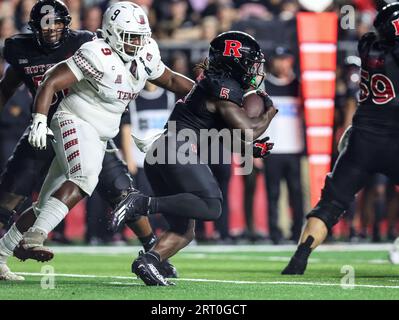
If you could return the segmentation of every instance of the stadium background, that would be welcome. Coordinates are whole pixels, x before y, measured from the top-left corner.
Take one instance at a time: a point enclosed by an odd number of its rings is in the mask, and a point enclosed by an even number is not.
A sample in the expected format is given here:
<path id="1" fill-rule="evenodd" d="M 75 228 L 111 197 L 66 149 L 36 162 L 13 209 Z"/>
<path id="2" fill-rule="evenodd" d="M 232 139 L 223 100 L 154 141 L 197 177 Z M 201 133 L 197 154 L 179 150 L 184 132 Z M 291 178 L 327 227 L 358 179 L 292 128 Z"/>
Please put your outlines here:
<path id="1" fill-rule="evenodd" d="M 133 1 L 147 9 L 154 36 L 158 41 L 163 59 L 168 66 L 193 78 L 193 66 L 206 56 L 209 43 L 218 33 L 229 30 L 241 30 L 253 34 L 260 43 L 268 58 L 276 47 L 281 46 L 290 49 L 296 58 L 295 71 L 301 80 L 300 62 L 303 57 L 300 52 L 298 40 L 298 13 L 310 11 L 301 4 L 307 1 L 283 0 L 244 1 L 240 0 L 139 0 Z M 370 0 L 344 1 L 329 3 L 324 11 L 335 16 L 336 21 L 325 27 L 338 37 L 334 67 L 334 80 L 329 85 L 334 94 L 334 109 L 332 115 L 333 132 L 321 145 L 327 145 L 327 151 L 332 153 L 332 161 L 337 157 L 336 145 L 343 130 L 350 122 L 350 116 L 353 111 L 353 98 L 356 94 L 358 68 L 356 58 L 357 41 L 362 34 L 370 30 L 375 13 L 374 1 Z M 396 223 L 398 194 L 394 189 L 387 199 L 383 217 L 379 217 L 380 237 L 375 237 L 373 226 L 373 203 L 360 204 L 368 194 L 360 196 L 351 221 L 344 221 L 336 226 L 332 236 L 336 238 L 369 241 L 373 235 L 374 242 L 385 238 L 393 239 L 397 229 Z M 15 144 L 30 120 L 30 98 L 25 88 L 21 88 L 3 110 L 0 120 L 0 166 L 3 167 Z M 245 230 L 244 208 L 243 204 L 244 188 L 242 177 L 232 175 L 229 184 L 229 208 L 227 217 L 228 235 L 221 237 L 212 223 L 206 223 L 204 232 L 199 232 L 199 240 L 215 240 L 222 243 L 233 243 L 237 240 L 248 240 L 241 236 Z M 19 32 L 29 32 L 28 28 L 29 12 L 35 0 L 2 0 L 0 4 L 0 48 L 4 43 L 5 39 Z M 87 0 L 65 0 L 72 16 L 72 29 L 87 29 L 94 31 L 100 27 L 102 13 L 111 1 Z M 268 233 L 267 194 L 265 189 L 264 176 L 261 174 L 256 177 L 254 216 L 255 228 L 259 234 L 258 241 L 268 241 Z M 94 245 L 98 239 L 87 238 L 86 205 L 83 201 L 67 217 L 64 231 L 60 231 L 70 240 L 85 240 Z M 310 184 L 309 158 L 305 153 L 302 160 L 302 185 L 305 214 L 315 200 L 310 195 L 316 188 Z M 291 212 L 287 195 L 284 191 L 279 203 L 280 211 L 280 224 L 287 239 L 290 235 L 289 230 Z M 339 28 L 339 22 L 342 17 L 341 8 L 347 4 L 356 10 L 355 21 L 355 28 Z M 112 242 L 135 238 L 127 231 L 122 235 L 110 235 L 99 241 Z M 4 72 L 7 63 L 0 59 L 0 75 Z M 366 218 L 361 210 L 370 212 Z M 325 175 L 325 168 L 318 174 Z M 388 184 L 385 190 L 393 188 Z M 57 240 L 65 241 L 62 236 Z"/>

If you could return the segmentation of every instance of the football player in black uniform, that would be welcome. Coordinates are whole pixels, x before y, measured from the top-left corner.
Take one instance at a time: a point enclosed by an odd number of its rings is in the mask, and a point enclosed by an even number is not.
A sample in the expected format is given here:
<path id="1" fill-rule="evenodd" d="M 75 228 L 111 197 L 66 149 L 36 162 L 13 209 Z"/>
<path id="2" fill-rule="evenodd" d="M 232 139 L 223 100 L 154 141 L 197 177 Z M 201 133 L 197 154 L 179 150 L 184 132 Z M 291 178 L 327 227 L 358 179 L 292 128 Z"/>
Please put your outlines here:
<path id="1" fill-rule="evenodd" d="M 5 40 L 4 57 L 10 65 L 0 83 L 0 108 L 6 103 L 20 84 L 24 83 L 34 97 L 45 72 L 55 64 L 72 56 L 83 43 L 93 40 L 97 35 L 88 31 L 76 31 L 69 28 L 71 20 L 68 9 L 62 1 L 56 0 L 40 0 L 32 7 L 29 24 L 33 32 L 32 34 L 19 34 Z M 29 127 L 20 139 L 1 177 L 0 188 L 0 228 L 9 226 L 14 214 L 32 193 L 33 189 L 40 179 L 45 176 L 54 157 L 52 147 L 45 150 L 36 150 L 28 142 Z M 106 152 L 97 188 L 103 198 L 113 207 L 123 198 L 132 187 L 132 179 L 125 164 L 120 160 L 114 152 Z M 0 279 L 18 280 L 23 278 L 10 272 L 6 264 L 7 257 L 12 254 L 13 249 L 18 243 L 24 233 L 37 220 L 32 210 L 26 210 L 0 241 Z M 128 225 L 137 235 L 146 251 L 154 245 L 156 238 L 147 219 L 130 220 Z M 49 122 L 58 105 L 67 92 L 58 92 L 54 97 L 49 114 Z M 167 262 L 162 265 L 162 272 L 168 277 L 177 277 L 176 270 L 172 265 Z M 188 92 L 192 86 L 187 78 L 185 86 L 180 83 L 181 91 Z M 115 149 L 110 141 L 108 149 Z"/>
<path id="2" fill-rule="evenodd" d="M 194 236 L 194 219 L 209 220 L 217 220 L 221 213 L 222 196 L 218 185 L 208 165 L 200 161 L 200 130 L 209 129 L 221 130 L 225 128 L 247 130 L 252 130 L 253 139 L 246 141 L 254 151 L 254 157 L 265 157 L 272 146 L 266 139 L 256 140 L 266 129 L 277 111 L 266 94 L 258 92 L 263 98 L 268 110 L 256 118 L 249 118 L 242 106 L 243 95 L 249 89 L 257 88 L 263 80 L 264 70 L 264 58 L 261 50 L 255 39 L 246 33 L 233 31 L 220 34 L 210 43 L 209 60 L 205 64 L 203 73 L 192 90 L 184 99 L 177 102 L 166 127 L 168 131 L 156 141 L 146 155 L 145 171 L 155 194 L 154 198 L 131 192 L 114 210 L 114 225 L 119 225 L 127 218 L 159 213 L 163 213 L 171 228 L 160 237 L 155 246 L 147 253 L 141 253 L 132 265 L 132 272 L 136 273 L 147 285 L 172 285 L 158 272 L 160 263 L 173 255 L 190 243 Z M 165 151 L 165 159 L 179 158 L 179 148 L 184 142 L 173 143 L 177 134 L 189 130 L 196 138 L 197 144 L 191 144 L 192 156 L 199 160 L 186 164 L 168 162 L 151 164 L 149 157 Z M 170 128 L 173 121 L 176 125 L 176 133 Z"/>
<path id="3" fill-rule="evenodd" d="M 382 173 L 388 176 L 395 184 L 399 184 L 399 167 L 397 162 L 399 157 L 399 16 L 399 2 L 395 2 L 383 7 L 378 13 L 374 22 L 377 33 L 371 32 L 364 35 L 359 42 L 358 49 L 362 63 L 359 104 L 352 121 L 352 126 L 344 135 L 343 143 L 344 147 L 331 173 L 327 175 L 321 197 L 315 208 L 308 214 L 308 222 L 302 234 L 299 246 L 282 274 L 293 275 L 304 273 L 307 265 L 308 258 L 312 251 L 324 241 L 330 229 L 334 226 L 353 200 L 357 192 L 363 187 L 370 176 L 375 173 Z"/>

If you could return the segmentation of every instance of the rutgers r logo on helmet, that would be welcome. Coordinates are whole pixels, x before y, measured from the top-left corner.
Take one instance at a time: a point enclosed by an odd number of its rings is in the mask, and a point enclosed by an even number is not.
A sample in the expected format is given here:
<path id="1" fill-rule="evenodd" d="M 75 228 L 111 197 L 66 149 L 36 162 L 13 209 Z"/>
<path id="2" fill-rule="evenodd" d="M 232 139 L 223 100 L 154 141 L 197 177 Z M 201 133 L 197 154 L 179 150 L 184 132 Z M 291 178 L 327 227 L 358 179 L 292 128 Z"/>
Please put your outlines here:
<path id="1" fill-rule="evenodd" d="M 240 41 L 236 40 L 225 40 L 225 48 L 223 54 L 225 56 L 233 56 L 239 58 L 243 57 L 239 50 L 241 47 L 242 49 L 242 44 Z"/>
<path id="2" fill-rule="evenodd" d="M 395 38 L 399 37 L 399 2 L 393 2 L 386 5 L 379 10 L 373 24 L 381 38 L 393 42 Z"/>
<path id="3" fill-rule="evenodd" d="M 264 79 L 264 67 L 265 59 L 259 44 L 251 35 L 240 31 L 229 31 L 220 34 L 211 41 L 209 51 L 209 70 L 213 70 L 224 74 L 224 77 L 228 77 L 232 78 L 238 82 L 242 88 L 247 89 L 252 88 L 257 89 Z"/>

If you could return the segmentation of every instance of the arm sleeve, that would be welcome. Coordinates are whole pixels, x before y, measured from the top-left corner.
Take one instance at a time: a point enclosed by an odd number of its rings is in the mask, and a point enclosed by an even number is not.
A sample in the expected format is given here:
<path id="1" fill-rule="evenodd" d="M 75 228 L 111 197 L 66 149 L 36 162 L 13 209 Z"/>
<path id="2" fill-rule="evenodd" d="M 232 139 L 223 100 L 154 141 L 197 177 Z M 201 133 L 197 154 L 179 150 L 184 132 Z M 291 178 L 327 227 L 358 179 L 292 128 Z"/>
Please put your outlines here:
<path id="1" fill-rule="evenodd" d="M 147 46 L 145 54 L 143 58 L 144 60 L 145 65 L 149 68 L 150 72 L 150 74 L 148 78 L 150 80 L 154 80 L 160 77 L 164 73 L 165 69 L 166 68 L 164 63 L 162 62 L 160 53 L 159 48 L 155 40 L 151 39 L 148 45 Z"/>
<path id="2" fill-rule="evenodd" d="M 90 47 L 88 42 L 79 48 L 74 55 L 65 61 L 68 66 L 74 74 L 79 81 L 86 78 L 99 82 L 101 81 L 104 75 L 103 67 L 100 60 Z"/>

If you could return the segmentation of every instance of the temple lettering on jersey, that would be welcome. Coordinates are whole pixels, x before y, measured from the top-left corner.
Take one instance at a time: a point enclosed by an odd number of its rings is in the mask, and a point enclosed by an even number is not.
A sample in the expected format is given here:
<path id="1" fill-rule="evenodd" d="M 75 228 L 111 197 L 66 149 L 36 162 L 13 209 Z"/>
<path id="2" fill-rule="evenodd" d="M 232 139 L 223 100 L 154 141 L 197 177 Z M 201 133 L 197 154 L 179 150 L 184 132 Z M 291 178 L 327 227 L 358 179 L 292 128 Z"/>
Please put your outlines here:
<path id="1" fill-rule="evenodd" d="M 125 100 L 135 100 L 138 95 L 138 93 L 130 92 L 126 92 L 118 90 L 117 92 L 118 94 L 118 99 Z"/>

